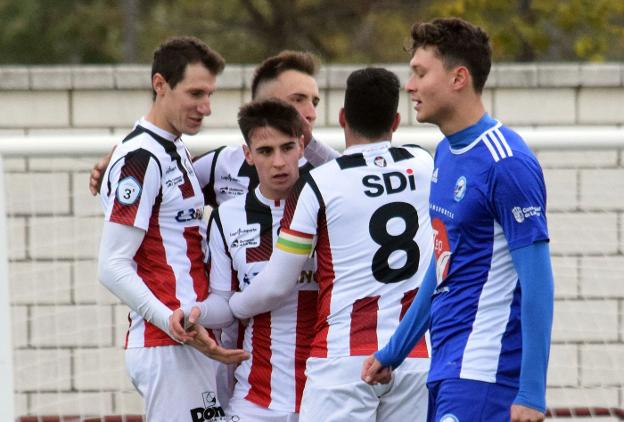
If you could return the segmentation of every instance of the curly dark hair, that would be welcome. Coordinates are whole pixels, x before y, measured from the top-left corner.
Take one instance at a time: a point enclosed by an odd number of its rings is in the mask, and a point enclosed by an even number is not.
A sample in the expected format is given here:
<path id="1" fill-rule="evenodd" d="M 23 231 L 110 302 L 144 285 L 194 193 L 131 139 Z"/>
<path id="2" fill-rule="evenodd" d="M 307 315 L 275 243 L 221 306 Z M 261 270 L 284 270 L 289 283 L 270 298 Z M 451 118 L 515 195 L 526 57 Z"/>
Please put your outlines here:
<path id="1" fill-rule="evenodd" d="M 447 69 L 459 65 L 466 66 L 472 76 L 475 91 L 481 93 L 490 71 L 492 50 L 487 33 L 481 28 L 459 18 L 438 18 L 429 22 L 415 23 L 411 30 L 412 43 L 411 50 L 412 56 L 418 48 L 429 47 L 435 47 L 437 53 Z"/>

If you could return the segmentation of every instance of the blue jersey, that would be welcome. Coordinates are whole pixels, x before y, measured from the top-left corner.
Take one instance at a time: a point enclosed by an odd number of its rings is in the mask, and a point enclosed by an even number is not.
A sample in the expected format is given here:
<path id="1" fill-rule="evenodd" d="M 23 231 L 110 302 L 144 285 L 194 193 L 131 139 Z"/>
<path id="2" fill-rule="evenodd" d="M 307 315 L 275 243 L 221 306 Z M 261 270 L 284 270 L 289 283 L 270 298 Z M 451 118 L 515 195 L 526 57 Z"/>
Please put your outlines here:
<path id="1" fill-rule="evenodd" d="M 437 285 L 431 305 L 431 327 L 432 359 L 429 382 L 453 378 L 461 378 L 502 384 L 517 387 L 520 372 L 522 348 L 520 313 L 520 285 L 510 252 L 536 242 L 548 240 L 545 212 L 546 194 L 542 171 L 536 158 L 518 134 L 486 115 L 478 123 L 446 138 L 438 146 L 436 150 L 430 197 L 430 212 L 434 235 Z"/>

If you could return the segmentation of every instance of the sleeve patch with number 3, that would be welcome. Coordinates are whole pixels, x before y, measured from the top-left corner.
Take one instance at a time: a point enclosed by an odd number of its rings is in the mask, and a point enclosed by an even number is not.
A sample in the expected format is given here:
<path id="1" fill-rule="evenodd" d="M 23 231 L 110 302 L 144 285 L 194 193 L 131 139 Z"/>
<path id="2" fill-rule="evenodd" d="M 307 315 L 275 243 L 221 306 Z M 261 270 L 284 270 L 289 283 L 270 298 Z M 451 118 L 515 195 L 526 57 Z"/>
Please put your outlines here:
<path id="1" fill-rule="evenodd" d="M 142 189 L 138 181 L 132 176 L 128 176 L 119 182 L 116 195 L 119 202 L 124 205 L 133 205 L 140 197 Z"/>

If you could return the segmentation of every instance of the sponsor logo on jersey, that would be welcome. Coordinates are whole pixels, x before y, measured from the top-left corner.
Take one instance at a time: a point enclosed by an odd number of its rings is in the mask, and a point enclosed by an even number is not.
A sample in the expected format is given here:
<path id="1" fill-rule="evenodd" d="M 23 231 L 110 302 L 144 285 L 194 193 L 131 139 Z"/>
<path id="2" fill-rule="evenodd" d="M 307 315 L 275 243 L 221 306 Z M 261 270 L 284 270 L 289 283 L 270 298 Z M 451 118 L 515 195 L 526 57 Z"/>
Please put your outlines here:
<path id="1" fill-rule="evenodd" d="M 386 167 L 387 165 L 387 163 L 384 157 L 379 156 L 374 158 L 374 164 L 379 167 Z"/>
<path id="2" fill-rule="evenodd" d="M 225 186 L 223 186 L 219 188 L 219 192 L 222 194 L 232 195 L 236 196 L 245 194 L 246 192 L 244 189 Z"/>
<path id="3" fill-rule="evenodd" d="M 396 171 L 385 173 L 380 176 L 375 174 L 371 175 L 367 175 L 362 178 L 362 184 L 369 189 L 364 190 L 364 195 L 371 197 L 378 197 L 385 193 L 388 194 L 392 194 L 401 192 L 407 189 L 414 191 L 416 190 L 415 177 L 412 169 L 406 169 L 405 174 L 401 172 Z"/>
<path id="4" fill-rule="evenodd" d="M 140 197 L 142 190 L 142 188 L 138 181 L 132 176 L 128 176 L 120 181 L 117 190 L 116 195 L 118 202 L 124 205 L 133 205 Z"/>
<path id="5" fill-rule="evenodd" d="M 432 218 L 432 227 L 434 238 L 434 252 L 436 259 L 436 273 L 437 285 L 441 284 L 447 276 L 450 265 L 451 257 L 450 243 L 449 242 L 446 228 L 443 222 L 438 218 Z"/>
<path id="6" fill-rule="evenodd" d="M 537 206 L 531 206 L 522 208 L 518 206 L 512 208 L 512 213 L 515 219 L 518 223 L 522 223 L 526 219 L 532 217 L 537 217 L 541 216 L 542 212 L 542 208 Z"/>
<path id="7" fill-rule="evenodd" d="M 202 395 L 204 406 L 190 409 L 191 419 L 194 422 L 224 422 L 228 421 L 222 408 L 217 401 L 216 394 L 213 392 L 203 392 Z"/>
<path id="8" fill-rule="evenodd" d="M 253 272 L 250 274 L 245 273 L 243 276 L 243 280 L 242 281 L 244 285 L 250 285 L 251 281 L 258 273 L 259 272 Z"/>
<path id="9" fill-rule="evenodd" d="M 431 210 L 439 213 L 442 214 L 451 219 L 454 219 L 454 213 L 451 211 L 441 206 L 434 204 L 430 204 L 430 208 Z"/>
<path id="10" fill-rule="evenodd" d="M 252 238 L 246 239 L 236 239 L 231 243 L 230 247 L 233 248 L 237 248 L 258 247 L 260 244 L 260 240 L 257 236 Z"/>
<path id="11" fill-rule="evenodd" d="M 460 176 L 456 182 L 454 190 L 454 197 L 455 201 L 459 202 L 460 201 L 464 198 L 466 192 L 467 186 L 467 181 L 465 177 L 464 176 Z"/>
<path id="12" fill-rule="evenodd" d="M 432 183 L 437 183 L 438 181 L 438 168 L 435 168 L 432 174 Z"/>
<path id="13" fill-rule="evenodd" d="M 168 187 L 177 186 L 184 183 L 184 177 L 180 175 L 172 179 L 169 179 L 165 181 L 165 185 Z"/>
<path id="14" fill-rule="evenodd" d="M 229 233 L 231 237 L 250 234 L 257 233 L 259 229 L 258 225 L 254 226 L 250 226 L 243 228 L 239 228 L 233 232 Z"/>
<path id="15" fill-rule="evenodd" d="M 228 173 L 226 176 L 221 176 L 221 180 L 222 180 L 235 183 L 239 183 L 239 179 L 236 178 L 231 176 L 232 175 Z"/>
<path id="16" fill-rule="evenodd" d="M 525 220 L 524 215 L 521 208 L 517 206 L 512 208 L 512 213 L 515 219 L 518 223 L 521 223 Z"/>
<path id="17" fill-rule="evenodd" d="M 166 169 L 165 174 L 169 174 L 175 171 L 176 170 L 176 166 L 170 166 Z"/>
<path id="18" fill-rule="evenodd" d="M 440 422 L 459 422 L 459 420 L 455 415 L 451 414 L 446 414 L 441 417 Z"/>
<path id="19" fill-rule="evenodd" d="M 201 220 L 203 217 L 203 208 L 191 208 L 183 210 L 179 210 L 176 215 L 175 220 L 178 222 L 186 222 L 194 220 Z"/>
<path id="20" fill-rule="evenodd" d="M 314 277 L 314 272 L 312 271 L 301 271 L 300 277 L 299 278 L 297 282 L 301 284 L 310 283 L 311 283 L 315 282 Z"/>

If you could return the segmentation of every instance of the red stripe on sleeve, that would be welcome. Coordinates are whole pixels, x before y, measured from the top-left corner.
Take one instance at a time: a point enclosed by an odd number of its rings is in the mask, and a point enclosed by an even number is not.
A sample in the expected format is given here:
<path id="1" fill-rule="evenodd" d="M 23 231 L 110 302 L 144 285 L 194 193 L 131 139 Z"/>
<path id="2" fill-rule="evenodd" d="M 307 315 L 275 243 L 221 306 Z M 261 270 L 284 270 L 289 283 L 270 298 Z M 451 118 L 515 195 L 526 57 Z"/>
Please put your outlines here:
<path id="1" fill-rule="evenodd" d="M 139 149 L 130 152 L 125 156 L 123 165 L 120 172 L 119 181 L 121 181 L 128 177 L 134 178 L 142 190 L 144 179 L 151 156 L 146 150 Z M 113 209 L 109 221 L 121 224 L 133 226 L 135 221 L 141 199 L 140 195 L 132 205 L 125 205 L 119 202 L 117 196 L 117 192 L 114 192 L 114 198 Z"/>
<path id="2" fill-rule="evenodd" d="M 250 401 L 264 407 L 268 407 L 271 401 L 271 375 L 272 371 L 271 358 L 272 354 L 271 349 L 271 320 L 270 313 L 265 313 L 254 316 L 253 320 L 252 335 L 252 362 L 249 377 L 250 390 L 245 398 Z"/>
<path id="3" fill-rule="evenodd" d="M 367 355 L 376 352 L 378 348 L 377 330 L 378 304 L 379 296 L 357 299 L 353 304 L 351 316 L 350 339 L 350 353 L 352 356 L 357 355 Z"/>
<path id="4" fill-rule="evenodd" d="M 425 336 L 423 336 L 408 355 L 408 357 L 415 358 L 428 358 L 429 354 L 427 349 Z M 401 302 L 402 307 L 401 308 L 400 318 L 399 320 L 400 322 L 411 305 L 417 293 L 418 289 L 417 287 L 416 289 L 405 292 Z"/>
<path id="5" fill-rule="evenodd" d="M 302 395 L 306 380 L 305 372 L 307 359 L 310 354 L 311 343 L 314 337 L 314 328 L 317 316 L 317 309 L 318 291 L 314 290 L 303 290 L 298 293 L 295 354 L 295 412 L 299 412 Z"/>

